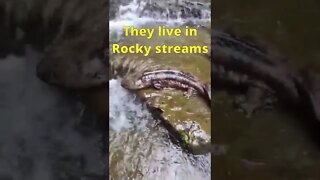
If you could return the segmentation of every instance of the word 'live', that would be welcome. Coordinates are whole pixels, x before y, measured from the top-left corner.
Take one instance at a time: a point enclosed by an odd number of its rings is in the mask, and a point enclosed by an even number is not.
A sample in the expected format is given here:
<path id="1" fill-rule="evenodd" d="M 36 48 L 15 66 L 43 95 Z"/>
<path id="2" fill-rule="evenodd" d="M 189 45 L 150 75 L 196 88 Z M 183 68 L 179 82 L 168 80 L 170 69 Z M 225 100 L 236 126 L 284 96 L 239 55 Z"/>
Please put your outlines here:
<path id="1" fill-rule="evenodd" d="M 158 26 L 158 29 L 157 34 L 159 37 L 168 36 L 174 36 L 179 37 L 183 33 L 187 36 L 197 36 L 197 30 L 194 28 L 189 28 L 187 25 L 183 32 L 180 28 L 169 28 L 165 26 Z M 125 34 L 125 36 L 136 36 L 147 37 L 147 39 L 151 39 L 153 36 L 155 32 L 155 29 L 151 28 L 143 28 L 139 29 L 132 26 L 124 26 Z"/>

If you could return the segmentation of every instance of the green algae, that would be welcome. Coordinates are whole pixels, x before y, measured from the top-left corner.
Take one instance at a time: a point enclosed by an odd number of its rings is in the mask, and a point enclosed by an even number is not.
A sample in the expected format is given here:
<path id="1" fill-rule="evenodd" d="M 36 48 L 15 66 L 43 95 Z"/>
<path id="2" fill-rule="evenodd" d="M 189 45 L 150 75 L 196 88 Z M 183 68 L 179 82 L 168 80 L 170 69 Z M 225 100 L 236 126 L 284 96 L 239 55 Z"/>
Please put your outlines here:
<path id="1" fill-rule="evenodd" d="M 113 71 L 118 74 L 123 68 L 123 71 L 140 71 L 156 69 L 174 69 L 189 73 L 196 77 L 202 83 L 211 83 L 211 62 L 205 54 L 187 54 L 165 53 L 156 54 L 154 50 L 152 50 L 147 58 L 142 54 L 111 54 L 110 56 L 111 68 L 120 69 L 120 71 Z M 163 111 L 162 115 L 168 122 L 174 126 L 178 125 L 185 121 L 194 121 L 198 123 L 202 129 L 209 135 L 211 134 L 211 110 L 205 102 L 203 98 L 197 95 L 193 95 L 188 99 L 184 96 L 182 91 L 174 89 L 157 90 L 153 88 L 137 91 L 137 94 L 140 98 L 145 100 L 150 105 L 158 108 Z M 162 37 L 154 36 L 150 41 L 144 37 L 124 37 L 118 44 L 129 46 L 137 43 L 143 45 L 154 47 L 158 45 L 167 45 L 192 46 L 196 45 L 203 46 L 207 46 L 210 50 L 211 40 L 210 31 L 204 28 L 199 28 L 196 37 L 187 37 L 182 34 L 180 37 Z M 189 141 L 184 144 L 190 145 Z M 127 68 L 131 66 L 135 68 Z"/>

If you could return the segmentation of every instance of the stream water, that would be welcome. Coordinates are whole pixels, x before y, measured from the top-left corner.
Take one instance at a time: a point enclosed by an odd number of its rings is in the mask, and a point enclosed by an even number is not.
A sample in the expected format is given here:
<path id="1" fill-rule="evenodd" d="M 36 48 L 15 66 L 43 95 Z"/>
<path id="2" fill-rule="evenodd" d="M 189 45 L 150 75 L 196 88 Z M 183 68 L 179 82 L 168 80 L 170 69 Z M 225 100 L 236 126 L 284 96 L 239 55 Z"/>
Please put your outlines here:
<path id="1" fill-rule="evenodd" d="M 106 153 L 101 151 L 103 133 L 93 126 L 86 126 L 86 130 L 81 129 L 81 121 L 91 122 L 96 119 L 95 115 L 76 99 L 67 95 L 60 90 L 41 82 L 35 75 L 35 66 L 42 55 L 28 48 L 23 56 L 10 55 L 0 60 L 0 180 L 49 180 L 106 179 L 102 175 L 106 173 Z M 232 99 L 224 92 L 216 92 L 214 111 L 214 142 L 227 146 L 225 154 L 215 156 L 214 179 L 275 180 L 319 180 L 320 155 L 319 147 L 309 136 L 308 129 L 302 128 L 303 120 L 280 108 L 272 111 L 259 112 L 249 119 L 246 118 L 232 107 Z M 185 153 L 181 148 L 169 140 L 168 132 L 155 120 L 133 94 L 121 88 L 119 79 L 111 79 L 110 84 L 110 101 L 109 162 L 110 179 L 124 179 L 128 178 L 143 179 L 210 179 L 210 157 L 202 155 L 196 156 Z M 215 26 L 231 27 L 235 31 L 265 39 L 287 55 L 291 61 L 298 66 L 303 66 L 320 71 L 320 58 L 318 47 L 320 27 L 317 23 L 320 17 L 318 0 L 301 1 L 297 0 L 275 1 L 251 0 L 239 1 L 225 0 L 215 2 Z M 145 2 L 125 0 L 120 1 L 110 0 L 117 7 L 121 7 L 120 11 L 115 7 L 113 18 L 110 22 L 110 32 L 111 42 L 118 41 L 121 37 L 120 30 L 123 25 L 131 25 L 142 26 L 149 23 L 156 23 L 174 26 L 182 24 L 189 19 L 166 19 L 139 14 L 139 9 Z M 200 23 L 209 19 L 201 19 L 195 23 Z"/>
<path id="2" fill-rule="evenodd" d="M 210 179 L 211 170 L 210 167 L 210 156 L 206 156 L 202 155 L 196 156 L 185 153 L 181 148 L 170 141 L 168 133 L 162 126 L 158 124 L 159 122 L 153 118 L 143 105 L 136 100 L 134 95 L 121 87 L 119 79 L 114 79 L 109 82 L 110 101 L 109 126 L 110 124 L 109 137 L 109 179 L 178 179 L 184 180 L 187 179 Z"/>
<path id="3" fill-rule="evenodd" d="M 148 25 L 155 25 L 157 26 L 162 25 L 172 27 L 178 27 L 188 22 L 192 22 L 199 25 L 202 25 L 211 21 L 211 10 L 207 8 L 201 9 L 201 18 L 196 18 L 192 17 L 186 18 L 182 18 L 179 12 L 176 18 L 172 18 L 168 17 L 169 10 L 164 12 L 152 11 L 145 11 L 144 8 L 148 3 L 170 2 L 175 3 L 175 0 L 163 0 L 159 1 L 151 0 L 127 0 L 119 1 L 111 0 L 110 4 L 114 6 L 113 8 L 118 9 L 109 12 L 115 14 L 110 14 L 111 19 L 109 21 L 109 33 L 110 43 L 116 42 L 122 37 L 123 27 L 126 26 L 134 26 L 137 28 Z M 199 0 L 202 2 L 209 4 L 210 1 L 206 0 Z"/>
<path id="4" fill-rule="evenodd" d="M 67 95 L 61 91 L 42 82 L 35 75 L 35 70 L 36 64 L 42 56 L 27 46 L 26 53 L 22 56 L 10 55 L 0 60 L 0 135 L 0 180 L 73 180 L 90 178 L 101 179 L 106 172 L 107 165 L 105 161 L 106 157 L 101 151 L 102 143 L 102 132 L 93 126 L 87 126 L 86 131 L 82 131 L 78 123 L 82 121 L 91 122 L 95 120 L 95 115 L 87 110 L 83 104 L 74 98 Z"/>
<path id="5" fill-rule="evenodd" d="M 124 89 L 120 85 L 120 79 L 111 79 L 109 82 L 110 103 L 109 120 L 109 179 L 159 179 L 203 180 L 211 178 L 211 159 L 210 155 L 192 155 L 185 152 L 177 145 L 170 140 L 167 130 L 162 127 L 157 120 L 153 118 L 143 105 L 136 99 L 134 94 Z M 109 21 L 110 33 L 109 31 L 110 43 L 118 42 L 122 37 L 122 30 L 123 26 L 134 26 L 138 28 L 149 24 L 156 25 L 164 25 L 173 27 L 177 27 L 189 21 L 192 21 L 200 24 L 210 22 L 210 11 L 203 10 L 203 19 L 193 19 L 195 18 L 184 19 L 178 16 L 178 18 L 167 19 L 165 15 L 154 12 L 151 14 L 141 14 L 143 8 L 147 2 L 134 0 L 125 2 L 113 2 L 119 9 L 110 17 L 115 17 Z"/>

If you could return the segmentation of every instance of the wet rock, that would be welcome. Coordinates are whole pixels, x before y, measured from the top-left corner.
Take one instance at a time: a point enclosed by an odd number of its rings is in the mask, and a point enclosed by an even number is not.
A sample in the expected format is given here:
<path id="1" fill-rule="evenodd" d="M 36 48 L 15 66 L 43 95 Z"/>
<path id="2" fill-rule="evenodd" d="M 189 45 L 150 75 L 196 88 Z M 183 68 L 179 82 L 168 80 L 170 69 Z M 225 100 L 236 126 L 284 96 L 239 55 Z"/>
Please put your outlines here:
<path id="1" fill-rule="evenodd" d="M 149 1 L 145 6 L 140 15 L 140 16 L 144 16 L 160 18 L 160 17 L 165 18 L 175 19 L 180 18 L 192 18 L 201 19 L 211 15 L 209 13 L 205 13 L 204 10 L 210 11 L 210 5 L 211 3 L 200 2 L 184 1 Z"/>
<path id="2" fill-rule="evenodd" d="M 276 97 L 272 94 L 270 94 L 270 89 L 264 89 L 260 87 L 251 86 L 253 87 L 248 87 L 248 89 L 245 96 L 241 95 L 235 97 L 234 103 L 236 107 L 237 108 L 241 111 L 243 111 L 247 118 L 250 118 L 254 112 L 259 111 L 257 110 L 272 108 L 272 105 L 274 105 L 276 101 Z"/>
<path id="3" fill-rule="evenodd" d="M 135 91 L 140 99 L 144 100 L 151 107 L 157 108 L 161 111 L 161 115 L 163 119 L 174 127 L 175 131 L 180 132 L 178 135 L 179 137 L 189 149 L 195 148 L 195 149 L 210 142 L 211 126 L 211 110 L 202 97 L 193 94 L 189 99 L 184 96 L 184 92 L 178 89 L 166 88 L 161 90 L 157 90 L 153 88 L 149 88 L 143 90 Z M 125 76 L 129 74 L 159 69 L 173 69 L 189 73 L 190 74 L 198 79 L 202 82 L 210 84 L 211 80 L 210 71 L 210 60 L 201 54 L 183 54 L 167 53 L 157 54 L 152 50 L 148 57 L 137 54 L 111 54 L 110 56 L 109 63 L 111 67 L 112 76 L 117 75 Z M 153 37 L 152 41 L 139 37 L 125 38 L 118 43 L 128 45 L 138 43 L 154 47 L 161 44 L 172 45 L 178 44 L 185 45 L 191 45 L 210 46 L 210 34 L 205 29 L 199 28 L 197 37 L 187 37 L 183 36 L 179 37 Z"/>
<path id="4" fill-rule="evenodd" d="M 175 125 L 175 127 L 180 133 L 180 135 L 186 145 L 194 147 L 209 143 L 211 143 L 211 137 L 200 127 L 199 123 L 198 123 L 194 121 L 192 122 L 189 121 L 185 121 L 181 123 Z"/>

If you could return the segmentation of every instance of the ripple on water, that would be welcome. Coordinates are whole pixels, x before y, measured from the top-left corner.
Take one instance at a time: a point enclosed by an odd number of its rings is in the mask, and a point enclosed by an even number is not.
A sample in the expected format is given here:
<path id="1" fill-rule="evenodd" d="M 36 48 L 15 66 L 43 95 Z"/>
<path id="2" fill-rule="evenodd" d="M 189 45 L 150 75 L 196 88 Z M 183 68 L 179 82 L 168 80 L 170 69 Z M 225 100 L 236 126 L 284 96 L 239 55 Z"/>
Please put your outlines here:
<path id="1" fill-rule="evenodd" d="M 109 155 L 110 179 L 120 179 L 126 177 L 141 179 L 181 179 L 185 180 L 190 179 L 210 179 L 210 168 L 211 170 L 210 155 L 193 156 L 185 153 L 178 147 L 170 142 L 168 134 L 166 130 L 156 125 L 158 123 L 152 117 L 145 107 L 137 102 L 136 98 L 126 90 L 121 87 L 120 83 L 120 79 L 113 79 L 109 81 L 110 103 L 109 123 L 110 127 L 109 134 Z"/>
<path id="2" fill-rule="evenodd" d="M 192 22 L 199 25 L 204 24 L 211 21 L 211 9 L 204 9 L 206 8 L 201 9 L 201 18 L 190 17 L 186 18 L 182 18 L 180 13 L 177 18 L 172 18 L 168 17 L 170 13 L 169 7 L 166 12 L 159 11 L 159 12 L 155 11 L 151 11 L 146 14 L 146 8 L 149 4 L 144 0 L 133 0 L 124 4 L 118 1 L 119 7 L 118 11 L 115 16 L 115 18 L 109 21 L 109 28 L 110 26 L 109 32 L 110 42 L 115 42 L 119 41 L 122 35 L 122 30 L 124 26 L 134 26 L 138 28 L 148 24 L 151 25 L 163 25 L 167 26 L 176 27 L 180 26 L 188 22 Z M 154 4 L 154 2 L 159 3 L 159 1 L 148 1 Z M 166 3 L 164 1 L 160 3 Z M 175 1 L 171 1 L 171 2 L 175 3 Z M 166 2 L 170 2 L 170 0 Z"/>

